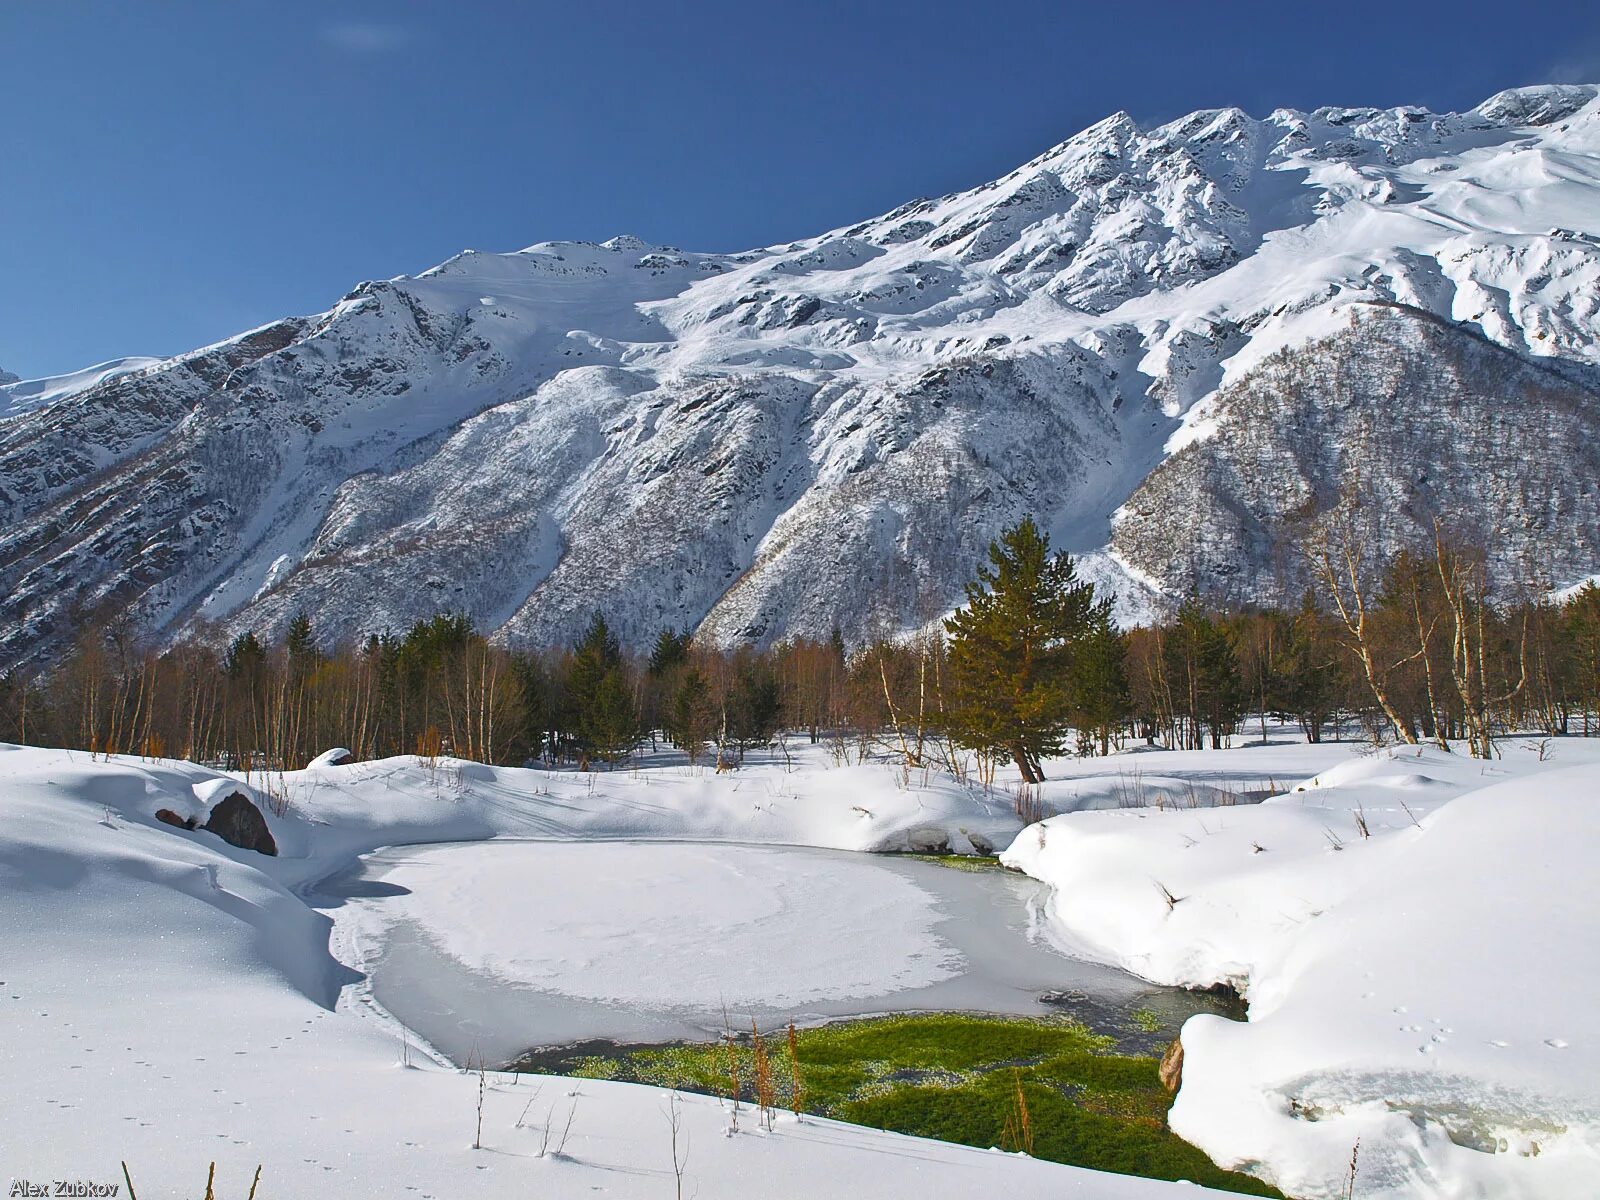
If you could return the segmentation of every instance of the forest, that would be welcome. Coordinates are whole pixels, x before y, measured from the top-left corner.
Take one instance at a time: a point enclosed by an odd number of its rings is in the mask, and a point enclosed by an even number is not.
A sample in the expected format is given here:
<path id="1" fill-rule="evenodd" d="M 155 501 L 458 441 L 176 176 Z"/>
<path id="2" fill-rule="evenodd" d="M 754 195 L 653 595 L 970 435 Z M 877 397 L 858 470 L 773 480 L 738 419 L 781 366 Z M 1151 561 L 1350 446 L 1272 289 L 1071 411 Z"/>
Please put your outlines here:
<path id="1" fill-rule="evenodd" d="M 223 643 L 152 647 L 124 627 L 85 627 L 71 653 L 47 671 L 0 676 L 0 740 L 276 771 L 295 769 L 331 746 L 363 759 L 409 754 L 517 765 L 533 761 L 611 768 L 665 739 L 694 761 L 732 770 L 752 746 L 785 748 L 791 736 L 827 745 L 841 764 L 880 750 L 986 784 L 999 764 L 1016 762 L 1025 782 L 1043 778 L 1043 759 L 1064 753 L 1103 755 L 1134 741 L 1173 748 L 1220 748 L 1265 734 L 1265 714 L 1293 723 L 1313 742 L 1338 737 L 1462 746 L 1474 756 L 1492 757 L 1497 734 L 1588 735 L 1600 729 L 1600 588 L 1589 583 L 1562 600 L 1537 595 L 1514 603 L 1490 596 L 1483 555 L 1452 545 L 1446 535 L 1379 565 L 1363 562 L 1357 546 L 1321 542 L 1309 550 L 1319 583 L 1295 609 L 1221 610 L 1190 597 L 1162 620 L 1118 630 L 1109 605 L 1027 519 L 994 542 L 954 615 L 912 637 L 859 639 L 838 628 L 830 639 L 731 649 L 701 644 L 686 630 L 663 629 L 635 648 L 598 612 L 575 645 L 526 649 L 495 644 L 461 615 L 446 614 L 352 644 L 322 645 L 312 616 L 301 613 L 274 642 L 247 632 Z"/>

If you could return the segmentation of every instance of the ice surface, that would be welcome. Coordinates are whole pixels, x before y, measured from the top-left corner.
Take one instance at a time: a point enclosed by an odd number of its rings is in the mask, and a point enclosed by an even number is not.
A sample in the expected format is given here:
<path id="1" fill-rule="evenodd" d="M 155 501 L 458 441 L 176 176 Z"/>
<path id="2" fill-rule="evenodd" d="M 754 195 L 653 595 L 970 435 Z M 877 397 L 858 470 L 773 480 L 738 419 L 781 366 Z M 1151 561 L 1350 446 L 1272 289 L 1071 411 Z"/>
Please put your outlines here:
<path id="1" fill-rule="evenodd" d="M 1043 1013 L 1042 993 L 1068 990 L 1126 1010 L 1161 998 L 1125 973 L 1070 957 L 1052 942 L 1039 917 L 1047 889 L 1031 879 L 1001 872 L 972 873 L 910 860 L 799 848 L 667 843 L 533 843 L 502 840 L 480 844 L 415 848 L 372 855 L 365 871 L 326 890 L 353 894 L 339 911 L 341 924 L 379 1002 L 459 1062 L 475 1052 L 503 1062 L 530 1046 L 596 1039 L 640 1042 L 707 1038 L 723 1025 L 724 1007 L 745 1027 L 753 1016 L 765 1026 L 888 1011 L 953 1010 Z"/>

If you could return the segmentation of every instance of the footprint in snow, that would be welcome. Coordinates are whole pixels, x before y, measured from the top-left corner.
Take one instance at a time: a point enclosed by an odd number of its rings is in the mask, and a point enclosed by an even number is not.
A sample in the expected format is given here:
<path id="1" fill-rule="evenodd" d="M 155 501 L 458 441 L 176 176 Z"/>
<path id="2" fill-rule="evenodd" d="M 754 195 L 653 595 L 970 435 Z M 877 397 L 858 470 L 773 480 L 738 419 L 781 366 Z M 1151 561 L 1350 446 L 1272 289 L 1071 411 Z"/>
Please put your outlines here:
<path id="1" fill-rule="evenodd" d="M 1509 1047 L 1510 1043 L 1504 1040 L 1498 1039 L 1492 1039 L 1487 1043 L 1490 1045 L 1499 1048 L 1505 1048 Z"/>
<path id="2" fill-rule="evenodd" d="M 1559 1038 L 1549 1038 L 1545 1040 L 1545 1044 L 1551 1048 L 1560 1049 L 1568 1048 L 1569 1044 L 1565 1039 Z"/>

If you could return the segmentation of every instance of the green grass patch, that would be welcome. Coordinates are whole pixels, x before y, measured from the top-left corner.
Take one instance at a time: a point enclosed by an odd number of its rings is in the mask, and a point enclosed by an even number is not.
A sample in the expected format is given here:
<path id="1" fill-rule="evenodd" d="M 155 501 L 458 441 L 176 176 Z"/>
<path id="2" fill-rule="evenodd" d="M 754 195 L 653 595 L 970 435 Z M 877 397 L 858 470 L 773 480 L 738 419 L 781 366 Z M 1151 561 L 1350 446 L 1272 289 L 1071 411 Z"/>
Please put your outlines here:
<path id="1" fill-rule="evenodd" d="M 950 854 L 906 854 L 901 857 L 973 873 L 1008 870 L 997 857 L 989 856 Z"/>
<path id="2" fill-rule="evenodd" d="M 1067 1017 L 1034 1019 L 929 1013 L 844 1022 L 797 1032 L 804 1111 L 873 1127 L 982 1147 L 1021 1149 L 1019 1087 L 1024 1098 L 1034 1157 L 1097 1169 L 1164 1179 L 1181 1179 L 1252 1195 L 1280 1196 L 1272 1187 L 1252 1177 L 1223 1170 L 1165 1126 L 1170 1100 L 1157 1075 L 1157 1058 L 1116 1054 L 1114 1041 Z M 726 1096 L 738 1078 L 743 1101 L 753 1102 L 754 1050 L 747 1035 L 736 1044 L 650 1046 L 570 1062 L 567 1073 L 593 1078 L 625 1080 Z M 765 1040 L 782 1108 L 793 1106 L 793 1080 L 782 1033 Z"/>

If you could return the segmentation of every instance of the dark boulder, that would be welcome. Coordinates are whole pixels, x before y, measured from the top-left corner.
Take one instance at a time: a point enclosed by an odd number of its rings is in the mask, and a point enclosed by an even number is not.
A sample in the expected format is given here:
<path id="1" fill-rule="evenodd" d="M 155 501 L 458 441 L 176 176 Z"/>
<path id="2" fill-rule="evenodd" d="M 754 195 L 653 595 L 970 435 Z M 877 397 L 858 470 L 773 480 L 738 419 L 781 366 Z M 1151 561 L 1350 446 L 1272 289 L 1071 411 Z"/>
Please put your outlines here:
<path id="1" fill-rule="evenodd" d="M 175 827 L 192 831 L 196 826 L 194 819 L 182 817 L 170 809 L 164 808 L 156 810 L 155 816 L 157 820 Z"/>
<path id="2" fill-rule="evenodd" d="M 203 827 L 236 847 L 252 850 L 271 856 L 276 856 L 278 848 L 262 814 L 253 802 L 239 792 L 233 792 L 213 806 L 208 819 Z"/>

